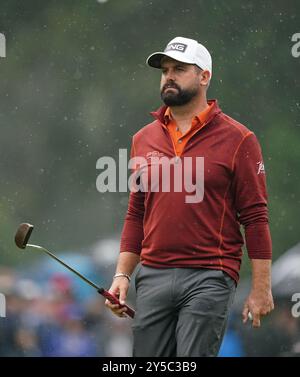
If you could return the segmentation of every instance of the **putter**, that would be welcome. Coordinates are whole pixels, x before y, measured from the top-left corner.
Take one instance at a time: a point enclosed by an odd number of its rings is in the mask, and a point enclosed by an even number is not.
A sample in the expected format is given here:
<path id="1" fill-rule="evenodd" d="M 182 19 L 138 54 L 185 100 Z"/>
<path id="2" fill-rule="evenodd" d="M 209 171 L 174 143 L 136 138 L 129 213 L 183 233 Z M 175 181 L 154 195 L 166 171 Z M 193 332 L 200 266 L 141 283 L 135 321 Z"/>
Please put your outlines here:
<path id="1" fill-rule="evenodd" d="M 37 245 L 29 244 L 28 243 L 30 237 L 34 227 L 33 225 L 26 223 L 21 223 L 18 228 L 15 237 L 15 242 L 18 248 L 23 249 L 27 247 L 31 248 L 35 250 L 44 252 L 47 254 L 76 275 L 88 284 L 97 290 L 97 292 L 103 296 L 111 302 L 111 303 L 120 305 L 121 308 L 126 307 L 127 311 L 125 312 L 129 317 L 134 318 L 135 312 L 133 309 L 126 305 L 121 305 L 119 301 L 116 297 L 106 290 L 104 288 L 100 287 L 91 281 L 74 269 L 60 259 L 49 251 L 43 247 Z"/>

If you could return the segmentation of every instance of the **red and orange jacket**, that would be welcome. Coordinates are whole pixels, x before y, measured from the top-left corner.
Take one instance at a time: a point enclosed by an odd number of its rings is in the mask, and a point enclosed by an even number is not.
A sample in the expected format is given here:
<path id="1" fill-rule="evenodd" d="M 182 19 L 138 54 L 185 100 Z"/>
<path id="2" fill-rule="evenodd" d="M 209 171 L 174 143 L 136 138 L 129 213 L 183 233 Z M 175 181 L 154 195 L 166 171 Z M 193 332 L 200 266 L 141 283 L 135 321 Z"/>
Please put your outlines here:
<path id="1" fill-rule="evenodd" d="M 222 269 L 238 282 L 244 240 L 239 226 L 244 225 L 247 251 L 250 259 L 271 259 L 272 249 L 268 220 L 266 181 L 261 148 L 255 135 L 244 126 L 222 112 L 216 100 L 211 100 L 207 103 L 211 105 L 204 124 L 195 131 L 187 141 L 179 158 L 204 156 L 204 196 L 202 201 L 197 203 L 187 203 L 185 199 L 188 192 L 165 192 L 139 191 L 130 193 L 128 208 L 121 238 L 120 253 L 125 251 L 140 254 L 141 264 L 157 268 L 181 267 Z M 162 106 L 157 112 L 152 113 L 156 120 L 144 127 L 133 136 L 132 147 L 132 157 L 144 157 L 151 166 L 151 154 L 173 158 L 176 154 L 176 148 L 165 121 L 166 106 Z"/>

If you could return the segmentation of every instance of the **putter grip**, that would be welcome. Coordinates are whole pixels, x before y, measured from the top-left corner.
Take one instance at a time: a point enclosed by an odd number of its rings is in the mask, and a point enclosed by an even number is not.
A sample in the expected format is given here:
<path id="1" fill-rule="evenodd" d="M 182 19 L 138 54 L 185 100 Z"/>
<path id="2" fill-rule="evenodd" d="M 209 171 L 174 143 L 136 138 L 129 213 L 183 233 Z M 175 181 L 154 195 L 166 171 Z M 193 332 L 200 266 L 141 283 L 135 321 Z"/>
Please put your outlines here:
<path id="1" fill-rule="evenodd" d="M 135 312 L 134 310 L 125 304 L 126 305 L 121 305 L 118 299 L 119 298 L 117 298 L 107 291 L 103 289 L 104 290 L 98 290 L 98 294 L 99 293 L 111 302 L 111 303 L 120 305 L 121 309 L 122 307 L 126 307 L 127 310 L 126 313 L 128 315 L 132 318 L 134 318 Z"/>

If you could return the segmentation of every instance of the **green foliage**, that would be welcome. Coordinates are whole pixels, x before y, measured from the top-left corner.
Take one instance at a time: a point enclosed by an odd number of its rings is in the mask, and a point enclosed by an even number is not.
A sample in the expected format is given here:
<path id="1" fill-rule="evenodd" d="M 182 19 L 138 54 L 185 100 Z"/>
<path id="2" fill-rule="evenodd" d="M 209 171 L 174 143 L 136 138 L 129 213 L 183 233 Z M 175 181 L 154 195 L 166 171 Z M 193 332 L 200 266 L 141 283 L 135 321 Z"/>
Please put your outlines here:
<path id="1" fill-rule="evenodd" d="M 228 2 L 187 0 L 183 2 L 161 1 L 110 0 L 102 4 L 95 1 L 49 1 L 45 2 L 8 0 L 1 2 L 0 29 L 7 37 L 7 57 L 0 60 L 0 123 L 1 129 L 0 152 L 1 185 L 0 190 L 0 254 L 0 263 L 18 262 L 12 242 L 14 230 L 20 221 L 32 221 L 36 226 L 36 240 L 56 249 L 85 247 L 99 238 L 120 232 L 126 208 L 126 194 L 98 194 L 95 184 L 97 175 L 96 160 L 103 155 L 118 156 L 118 148 L 129 148 L 132 135 L 151 119 L 148 113 L 160 105 L 159 90 L 159 72 L 146 68 L 145 59 L 151 53 L 162 48 L 172 37 L 180 35 L 195 38 L 207 45 L 212 53 L 214 66 L 210 97 L 217 97 L 223 110 L 255 131 L 262 144 L 268 175 L 271 222 L 275 258 L 298 241 L 299 187 L 298 163 L 299 159 L 299 60 L 291 56 L 291 36 L 299 30 L 300 2 L 258 1 L 241 2 L 236 0 Z"/>

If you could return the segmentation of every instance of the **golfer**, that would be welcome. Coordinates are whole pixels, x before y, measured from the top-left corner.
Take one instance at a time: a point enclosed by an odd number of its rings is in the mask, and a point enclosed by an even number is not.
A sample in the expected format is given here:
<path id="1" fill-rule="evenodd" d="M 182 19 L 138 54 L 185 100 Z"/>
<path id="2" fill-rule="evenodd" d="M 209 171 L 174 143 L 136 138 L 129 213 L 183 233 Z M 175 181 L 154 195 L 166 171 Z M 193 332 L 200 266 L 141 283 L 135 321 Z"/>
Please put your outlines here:
<path id="1" fill-rule="evenodd" d="M 244 227 L 247 252 L 252 264 L 252 287 L 242 314 L 244 323 L 251 316 L 253 327 L 259 327 L 261 319 L 274 308 L 271 290 L 271 263 L 272 247 L 268 221 L 266 178 L 260 145 L 254 133 L 242 124 L 223 113 L 216 100 L 207 100 L 207 92 L 212 76 L 212 59 L 207 49 L 195 40 L 181 37 L 176 37 L 168 43 L 164 51 L 154 53 L 146 59 L 149 66 L 161 70 L 161 80 L 160 89 L 163 106 L 153 113 L 154 121 L 136 132 L 132 141 L 132 157 L 142 158 L 150 170 L 157 166 L 158 157 L 179 163 L 183 170 L 183 177 L 191 175 L 194 186 L 195 194 L 183 184 L 181 191 L 174 188 L 176 182 L 171 180 L 170 190 L 157 189 L 159 185 L 149 185 L 151 189 L 132 190 L 121 238 L 120 253 L 110 292 L 119 297 L 121 303 L 125 303 L 132 274 L 139 262 L 135 277 L 136 299 L 136 315 L 133 321 L 133 356 L 169 357 L 176 356 L 193 357 L 217 355 L 221 344 L 239 276 L 244 240 L 239 225 Z M 106 305 L 118 316 L 123 317 L 125 309 L 106 301 Z M 189 159 L 193 162 L 202 157 L 201 164 L 190 164 L 188 169 L 184 163 Z M 164 169 L 160 169 L 160 177 L 164 181 Z"/>

